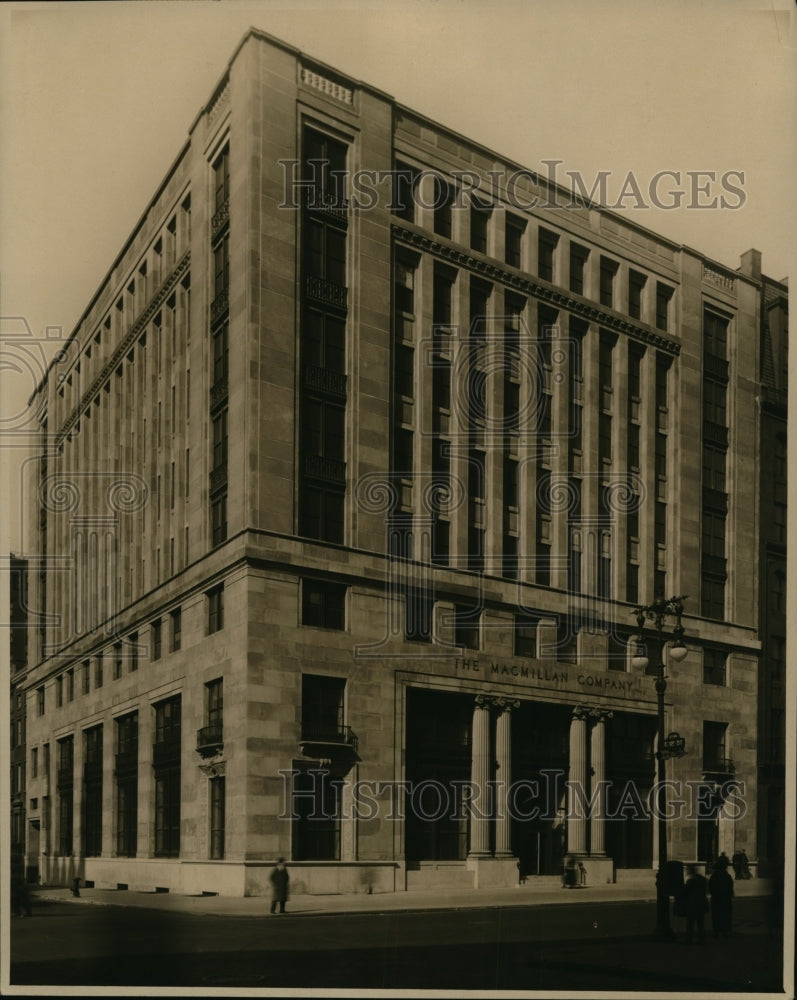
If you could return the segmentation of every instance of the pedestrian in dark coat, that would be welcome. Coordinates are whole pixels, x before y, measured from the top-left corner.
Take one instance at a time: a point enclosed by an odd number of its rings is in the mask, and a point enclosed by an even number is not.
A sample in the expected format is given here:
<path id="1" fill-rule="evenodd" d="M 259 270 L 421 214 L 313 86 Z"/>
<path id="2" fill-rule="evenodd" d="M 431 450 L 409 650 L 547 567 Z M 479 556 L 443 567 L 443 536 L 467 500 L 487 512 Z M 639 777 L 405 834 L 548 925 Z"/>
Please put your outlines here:
<path id="1" fill-rule="evenodd" d="M 686 921 L 686 934 L 685 943 L 691 944 L 695 930 L 697 935 L 697 943 L 701 944 L 705 943 L 704 917 L 709 908 L 707 896 L 707 880 L 703 875 L 698 873 L 696 866 L 690 865 L 687 869 L 689 876 L 684 885 L 682 900 L 682 906 Z"/>
<path id="2" fill-rule="evenodd" d="M 733 879 L 726 867 L 718 861 L 709 880 L 709 890 L 711 897 L 712 931 L 715 938 L 719 937 L 728 938 L 732 928 L 732 911 L 734 891 Z"/>
<path id="3" fill-rule="evenodd" d="M 289 875 L 284 862 L 284 858 L 279 858 L 276 866 L 273 870 L 270 876 L 270 880 L 272 887 L 272 898 L 270 910 L 272 914 L 276 913 L 279 905 L 279 912 L 284 913 L 289 891 Z"/>

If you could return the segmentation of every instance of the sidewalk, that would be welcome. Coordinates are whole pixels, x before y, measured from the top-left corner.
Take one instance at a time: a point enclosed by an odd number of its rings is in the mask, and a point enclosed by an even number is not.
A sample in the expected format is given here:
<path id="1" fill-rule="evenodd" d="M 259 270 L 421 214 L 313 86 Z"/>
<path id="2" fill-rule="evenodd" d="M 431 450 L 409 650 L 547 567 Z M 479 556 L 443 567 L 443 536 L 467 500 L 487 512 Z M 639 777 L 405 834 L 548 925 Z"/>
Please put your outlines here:
<path id="1" fill-rule="evenodd" d="M 418 890 L 391 893 L 338 895 L 297 895 L 290 898 L 287 905 L 288 913 L 315 915 L 439 909 L 484 908 L 598 902 L 655 901 L 655 886 L 651 877 L 650 884 L 618 883 L 570 890 L 557 887 L 537 887 L 532 882 L 509 888 L 482 889 Z M 183 895 L 179 894 L 80 888 L 80 897 L 74 897 L 70 889 L 62 887 L 42 887 L 31 892 L 32 902 L 59 902 L 77 905 L 121 905 L 221 916 L 262 916 L 270 914 L 270 896 L 243 897 Z M 737 897 L 768 895 L 772 886 L 768 879 L 734 882 Z"/>

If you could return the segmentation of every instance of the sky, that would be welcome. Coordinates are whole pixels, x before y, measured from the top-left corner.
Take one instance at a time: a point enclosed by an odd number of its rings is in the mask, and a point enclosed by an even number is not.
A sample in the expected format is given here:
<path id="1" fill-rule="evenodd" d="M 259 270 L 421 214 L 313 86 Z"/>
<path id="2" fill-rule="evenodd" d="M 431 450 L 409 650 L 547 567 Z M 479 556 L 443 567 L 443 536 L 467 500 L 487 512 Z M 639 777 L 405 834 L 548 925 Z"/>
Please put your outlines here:
<path id="1" fill-rule="evenodd" d="M 45 335 L 72 330 L 187 137 L 187 130 L 211 93 L 247 28 L 259 27 L 318 59 L 392 95 L 396 100 L 534 170 L 544 171 L 543 160 L 562 160 L 559 171 L 578 171 L 590 189 L 600 171 L 609 171 L 608 192 L 614 202 L 631 171 L 644 194 L 658 171 L 680 171 L 686 196 L 680 210 L 642 208 L 630 197 L 627 212 L 634 220 L 733 269 L 751 246 L 762 251 L 764 272 L 779 279 L 793 271 L 797 208 L 792 182 L 797 156 L 797 20 L 793 0 L 536 0 L 343 0 L 245 3 L 232 0 L 150 0 L 119 3 L 5 3 L 0 6 L 0 374 L 0 456 L 5 504 L 0 550 L 18 546 L 16 464 L 23 447 L 21 410 L 54 348 Z M 690 208 L 688 171 L 732 172 L 744 195 L 727 198 L 734 208 Z M 28 335 L 31 349 L 16 342 Z"/>

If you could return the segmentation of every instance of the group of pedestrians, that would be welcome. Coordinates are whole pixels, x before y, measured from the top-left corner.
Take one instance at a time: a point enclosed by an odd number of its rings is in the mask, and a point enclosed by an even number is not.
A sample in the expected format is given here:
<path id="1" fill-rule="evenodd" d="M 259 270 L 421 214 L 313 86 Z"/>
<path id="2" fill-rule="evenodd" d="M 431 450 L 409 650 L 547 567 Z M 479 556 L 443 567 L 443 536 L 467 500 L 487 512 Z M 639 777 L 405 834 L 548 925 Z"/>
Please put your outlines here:
<path id="1" fill-rule="evenodd" d="M 712 921 L 712 931 L 715 938 L 727 939 L 731 933 L 734 890 L 733 879 L 728 870 L 731 864 L 724 851 L 714 864 L 711 875 L 708 879 L 700 873 L 695 865 L 688 866 L 687 871 L 688 877 L 675 899 L 675 914 L 685 918 L 685 944 L 692 944 L 695 938 L 698 944 L 705 944 L 705 916 L 710 910 Z"/>

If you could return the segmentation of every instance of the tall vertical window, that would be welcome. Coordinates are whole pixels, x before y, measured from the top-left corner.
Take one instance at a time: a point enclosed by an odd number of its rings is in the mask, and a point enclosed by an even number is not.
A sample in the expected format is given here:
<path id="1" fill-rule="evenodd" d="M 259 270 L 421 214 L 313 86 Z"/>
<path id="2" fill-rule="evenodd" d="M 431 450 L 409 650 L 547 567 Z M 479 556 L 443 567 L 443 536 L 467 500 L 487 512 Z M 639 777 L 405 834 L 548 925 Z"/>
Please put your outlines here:
<path id="1" fill-rule="evenodd" d="M 345 197 L 347 146 L 311 128 L 303 131 L 303 169 L 305 178 L 311 181 L 301 219 L 301 287 L 302 291 L 300 345 L 303 372 L 299 408 L 301 471 L 299 514 L 300 532 L 306 536 L 339 543 L 343 541 L 343 516 L 346 487 L 345 436 L 347 389 L 345 370 L 345 345 L 347 310 L 347 277 L 348 217 Z"/>
<path id="2" fill-rule="evenodd" d="M 720 620 L 725 618 L 725 592 L 727 577 L 726 546 L 726 520 L 728 513 L 728 500 L 726 476 L 728 436 L 727 396 L 728 374 L 727 354 L 728 348 L 728 319 L 705 309 L 703 320 L 703 419 L 701 533 L 701 615 Z"/>
<path id="3" fill-rule="evenodd" d="M 396 161 L 393 179 L 391 210 L 400 218 L 411 223 L 415 222 L 416 189 L 419 172 L 414 168 L 400 161 Z"/>
<path id="4" fill-rule="evenodd" d="M 222 208 L 229 198 L 230 184 L 229 153 L 229 144 L 227 144 L 216 159 L 213 164 L 214 206 L 214 213 Z"/>
<path id="5" fill-rule="evenodd" d="M 58 853 L 62 856 L 70 856 L 73 851 L 74 765 L 74 736 L 69 736 L 58 740 L 58 761 L 57 784 L 59 817 L 58 840 Z"/>
<path id="6" fill-rule="evenodd" d="M 474 196 L 471 201 L 470 218 L 470 244 L 472 249 L 485 255 L 488 250 L 488 228 L 490 216 L 491 206 L 481 201 Z"/>
<path id="7" fill-rule="evenodd" d="M 208 635 L 213 634 L 221 630 L 224 626 L 224 586 L 221 584 L 207 591 Z"/>
<path id="8" fill-rule="evenodd" d="M 589 251 L 584 247 L 571 242 L 570 249 L 570 290 L 580 295 L 585 295 L 585 272 Z"/>
<path id="9" fill-rule="evenodd" d="M 602 305 L 612 308 L 614 304 L 614 285 L 615 279 L 618 269 L 618 264 L 614 261 L 608 258 L 602 256 L 600 259 L 600 271 L 599 278 L 600 282 L 599 291 L 599 300 Z"/>
<path id="10" fill-rule="evenodd" d="M 656 286 L 656 328 L 666 332 L 669 328 L 669 320 L 670 304 L 673 293 L 673 289 L 659 282 Z"/>
<path id="11" fill-rule="evenodd" d="M 559 239 L 558 235 L 550 231 L 540 228 L 538 235 L 538 273 L 541 278 L 549 282 L 554 282 L 554 271 L 556 247 Z"/>
<path id="12" fill-rule="evenodd" d="M 102 829 L 103 811 L 102 802 L 103 780 L 103 725 L 97 725 L 84 732 L 84 786 L 83 790 L 84 810 L 83 816 L 84 820 L 82 832 L 83 836 L 83 856 L 99 856 L 102 851 Z"/>
<path id="13" fill-rule="evenodd" d="M 160 659 L 162 654 L 162 623 L 161 619 L 157 619 L 152 623 L 151 630 L 151 660 L 156 661 Z"/>
<path id="14" fill-rule="evenodd" d="M 178 857 L 180 851 L 181 785 L 181 697 L 177 695 L 154 705 L 155 717 L 155 741 L 153 745 L 153 763 L 155 782 L 155 848 L 154 853 L 156 857 Z"/>
<path id="15" fill-rule="evenodd" d="M 223 859 L 225 855 L 225 828 L 226 780 L 225 776 L 217 776 L 210 779 L 209 783 L 210 797 L 210 859 L 215 860 Z"/>
<path id="16" fill-rule="evenodd" d="M 116 719 L 116 752 L 114 773 L 116 782 L 116 854 L 120 856 L 135 857 L 137 849 L 138 752 L 138 712 L 133 712 Z"/>
<path id="17" fill-rule="evenodd" d="M 631 317 L 637 319 L 641 318 L 642 312 L 642 296 L 646 281 L 646 276 L 642 273 L 631 270 L 629 272 L 629 293 L 628 312 Z"/>
<path id="18" fill-rule="evenodd" d="M 505 231 L 505 262 L 510 266 L 518 269 L 522 267 L 522 246 L 525 227 L 525 221 L 516 216 L 506 214 Z"/>
<path id="19" fill-rule="evenodd" d="M 182 625 L 181 614 L 181 608 L 179 607 L 170 612 L 171 624 L 171 651 L 174 652 L 180 650 L 181 646 Z"/>
<path id="20" fill-rule="evenodd" d="M 455 191 L 449 183 L 441 177 L 434 176 L 434 232 L 442 237 L 450 239 L 452 235 L 452 209 Z"/>

